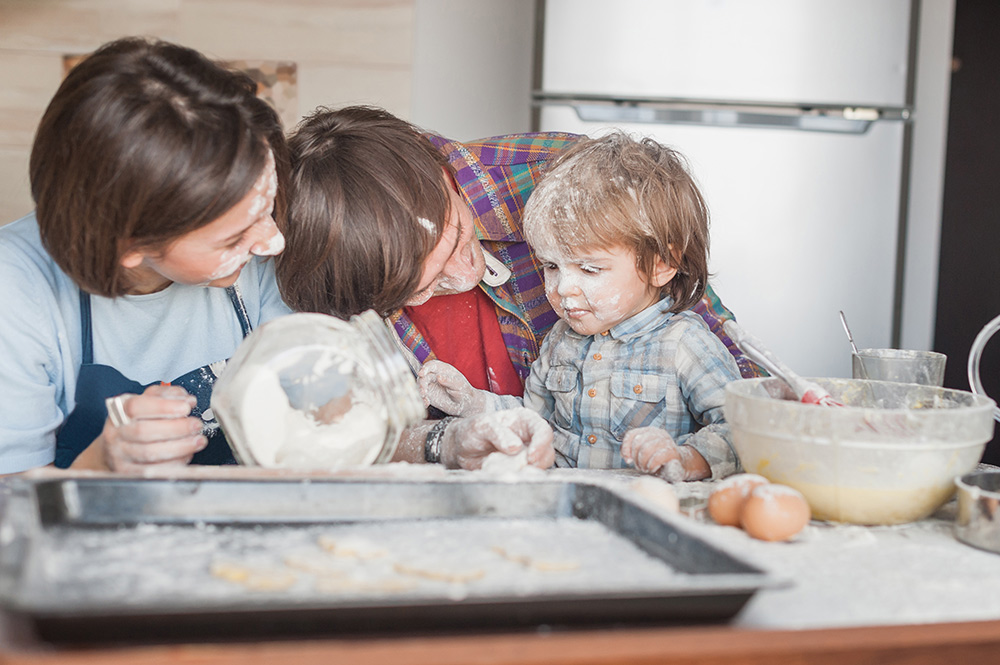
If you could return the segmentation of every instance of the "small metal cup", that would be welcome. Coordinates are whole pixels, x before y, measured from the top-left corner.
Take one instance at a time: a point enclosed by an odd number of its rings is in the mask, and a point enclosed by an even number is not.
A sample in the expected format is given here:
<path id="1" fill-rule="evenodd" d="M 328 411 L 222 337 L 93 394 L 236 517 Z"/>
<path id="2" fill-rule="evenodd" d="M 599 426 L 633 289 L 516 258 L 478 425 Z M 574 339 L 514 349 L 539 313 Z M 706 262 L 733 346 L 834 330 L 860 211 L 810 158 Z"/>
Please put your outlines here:
<path id="1" fill-rule="evenodd" d="M 983 549 L 1000 553 L 1000 470 L 988 471 L 978 470 L 964 475 L 956 479 L 958 502 L 958 510 L 954 528 L 956 537 L 964 543 Z"/>
<path id="2" fill-rule="evenodd" d="M 935 352 L 891 349 L 862 349 L 852 355 L 852 376 L 856 379 L 866 379 L 906 383 L 912 383 L 941 387 L 943 383 L 947 355 Z"/>

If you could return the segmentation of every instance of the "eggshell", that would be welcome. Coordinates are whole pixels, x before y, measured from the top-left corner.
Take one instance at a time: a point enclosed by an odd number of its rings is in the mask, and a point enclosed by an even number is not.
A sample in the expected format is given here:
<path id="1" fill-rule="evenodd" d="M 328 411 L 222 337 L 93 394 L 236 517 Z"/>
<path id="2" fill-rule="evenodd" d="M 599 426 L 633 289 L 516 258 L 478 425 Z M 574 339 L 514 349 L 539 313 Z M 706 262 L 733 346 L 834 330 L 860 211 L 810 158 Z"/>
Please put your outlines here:
<path id="1" fill-rule="evenodd" d="M 719 482 L 716 488 L 709 497 L 708 504 L 708 513 L 717 524 L 728 526 L 739 526 L 741 512 L 744 504 L 755 487 L 768 484 L 769 480 L 759 475 L 746 473 L 731 476 Z"/>
<path id="2" fill-rule="evenodd" d="M 741 525 L 748 534 L 757 539 L 768 541 L 782 541 L 789 540 L 801 531 L 811 518 L 811 512 L 808 504 L 803 495 L 793 488 L 781 485 L 767 485 L 754 488 L 744 504 L 741 519 Z"/>

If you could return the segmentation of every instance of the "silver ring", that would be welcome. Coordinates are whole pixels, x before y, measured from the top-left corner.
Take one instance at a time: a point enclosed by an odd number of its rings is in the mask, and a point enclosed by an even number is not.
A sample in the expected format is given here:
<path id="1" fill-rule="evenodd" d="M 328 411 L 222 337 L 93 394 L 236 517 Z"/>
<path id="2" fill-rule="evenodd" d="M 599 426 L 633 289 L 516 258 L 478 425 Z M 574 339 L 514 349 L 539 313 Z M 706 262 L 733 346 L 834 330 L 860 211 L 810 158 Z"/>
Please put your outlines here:
<path id="1" fill-rule="evenodd" d="M 126 399 L 131 396 L 125 395 L 119 395 L 113 397 L 107 398 L 105 402 L 109 418 L 115 427 L 120 427 L 132 421 L 126 413 L 124 407 Z"/>

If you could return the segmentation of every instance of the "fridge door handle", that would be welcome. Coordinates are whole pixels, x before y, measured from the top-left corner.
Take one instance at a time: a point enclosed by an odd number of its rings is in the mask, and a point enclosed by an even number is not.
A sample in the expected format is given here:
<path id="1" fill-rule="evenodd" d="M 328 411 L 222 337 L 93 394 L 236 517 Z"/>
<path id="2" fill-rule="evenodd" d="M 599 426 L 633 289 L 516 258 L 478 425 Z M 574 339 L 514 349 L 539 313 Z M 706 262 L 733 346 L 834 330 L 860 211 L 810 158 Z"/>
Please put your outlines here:
<path id="1" fill-rule="evenodd" d="M 762 106 L 722 103 L 678 102 L 640 102 L 561 100 L 543 100 L 535 101 L 539 105 L 570 105 L 582 121 L 611 124 L 630 123 L 682 124 L 724 127 L 744 127 L 784 129 L 852 134 L 865 134 L 873 122 L 884 120 L 908 120 L 909 112 L 905 109 L 882 109 L 862 107 L 828 107 Z"/>

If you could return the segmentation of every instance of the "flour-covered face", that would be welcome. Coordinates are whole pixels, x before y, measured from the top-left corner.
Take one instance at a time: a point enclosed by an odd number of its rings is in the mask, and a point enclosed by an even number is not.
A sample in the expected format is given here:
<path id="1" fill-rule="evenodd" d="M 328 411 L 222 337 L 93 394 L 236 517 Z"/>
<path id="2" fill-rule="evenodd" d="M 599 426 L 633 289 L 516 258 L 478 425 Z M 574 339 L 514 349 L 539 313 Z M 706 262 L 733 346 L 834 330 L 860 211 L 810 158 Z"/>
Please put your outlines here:
<path id="1" fill-rule="evenodd" d="M 594 335 L 602 333 L 649 307 L 660 299 L 659 288 L 668 282 L 677 271 L 658 264 L 651 283 L 637 270 L 635 253 L 623 246 L 615 246 L 603 249 L 568 249 L 552 245 L 537 248 L 536 253 L 544 271 L 546 295 L 558 316 L 565 320 L 576 333 L 583 335 Z"/>
<path id="2" fill-rule="evenodd" d="M 133 271 L 137 286 L 134 292 L 146 292 L 167 286 L 170 282 L 225 287 L 232 285 L 239 276 L 243 266 L 254 256 L 269 256 L 279 254 L 284 248 L 284 238 L 271 217 L 277 191 L 277 176 L 273 154 L 268 149 L 265 167 L 252 188 L 243 199 L 221 216 L 204 226 L 181 236 L 161 252 L 132 251 L 123 255 L 122 264 Z"/>
<path id="3" fill-rule="evenodd" d="M 453 188 L 448 187 L 450 202 L 450 214 L 439 240 L 425 261 L 417 291 L 407 302 L 407 306 L 416 306 L 424 303 L 434 296 L 467 292 L 476 286 L 483 278 L 486 268 L 483 251 L 476 235 L 470 209 L 462 197 Z M 420 223 L 430 234 L 436 230 L 429 220 L 420 219 Z"/>

